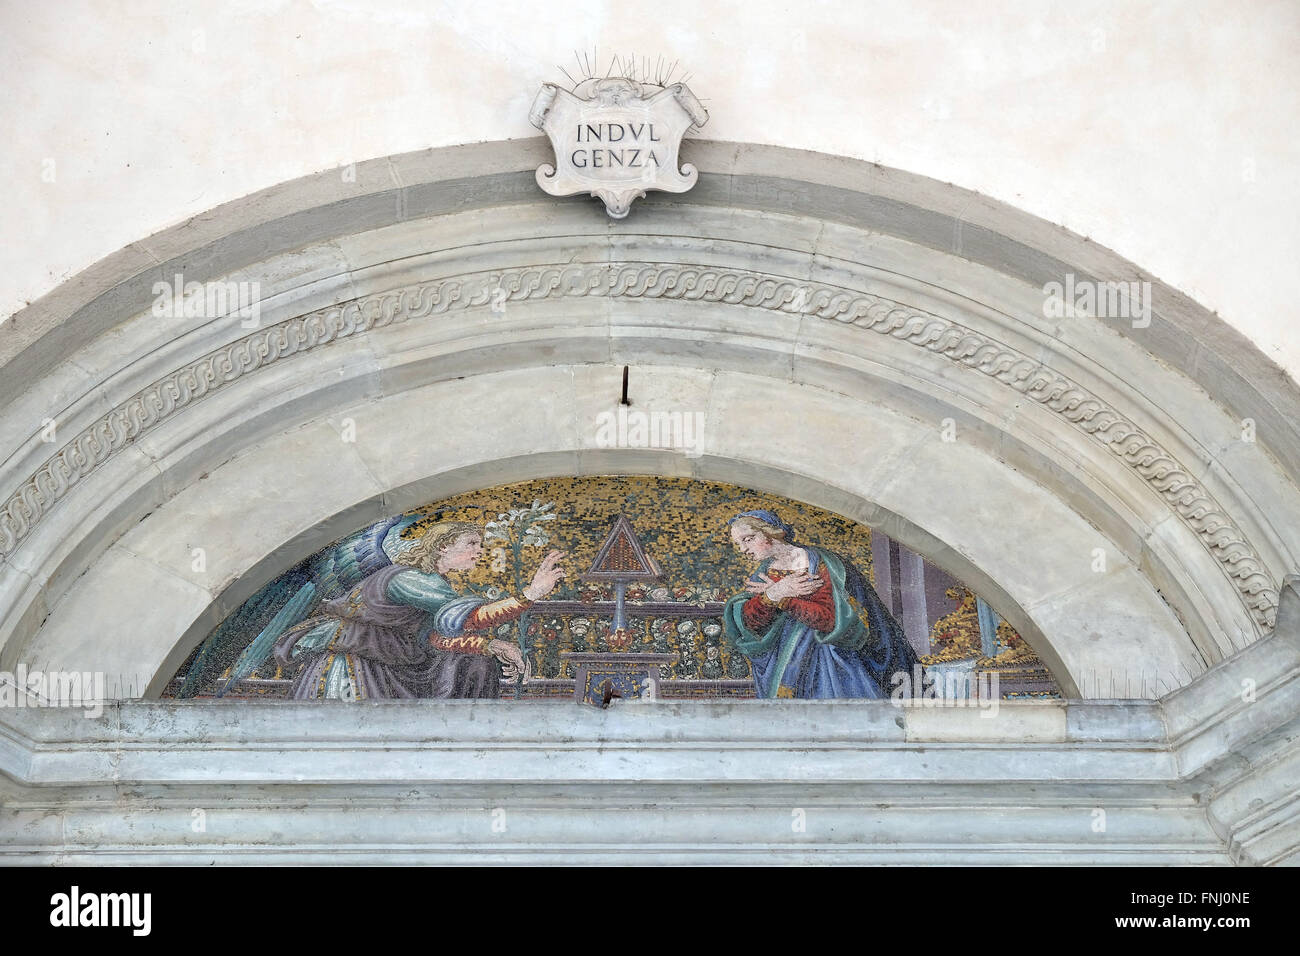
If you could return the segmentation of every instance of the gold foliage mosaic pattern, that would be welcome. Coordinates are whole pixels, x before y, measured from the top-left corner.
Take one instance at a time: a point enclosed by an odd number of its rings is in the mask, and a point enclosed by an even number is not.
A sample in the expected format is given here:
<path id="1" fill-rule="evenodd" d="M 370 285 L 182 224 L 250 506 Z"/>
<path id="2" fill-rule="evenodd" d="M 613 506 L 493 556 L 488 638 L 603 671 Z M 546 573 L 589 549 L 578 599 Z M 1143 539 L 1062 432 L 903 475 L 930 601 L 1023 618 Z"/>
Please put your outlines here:
<path id="1" fill-rule="evenodd" d="M 725 484 L 683 478 L 599 477 L 534 480 L 455 496 L 426 509 L 440 520 L 466 520 L 482 524 L 535 501 L 552 502 L 557 519 L 547 524 L 548 545 L 527 547 L 518 582 L 502 575 L 502 554 L 495 552 L 492 540 L 485 541 L 486 560 L 466 576 L 470 583 L 481 586 L 523 587 L 537 562 L 552 547 L 567 551 L 568 578 L 549 597 L 575 601 L 604 588 L 579 583 L 578 577 L 590 567 L 619 513 L 627 514 L 646 550 L 663 568 L 665 585 L 676 600 L 696 600 L 703 592 L 709 600 L 723 600 L 738 590 L 753 565 L 733 547 L 727 522 L 742 510 L 774 509 L 797 530 L 799 542 L 815 543 L 850 556 L 869 577 L 873 577 L 869 528 L 810 505 Z"/>

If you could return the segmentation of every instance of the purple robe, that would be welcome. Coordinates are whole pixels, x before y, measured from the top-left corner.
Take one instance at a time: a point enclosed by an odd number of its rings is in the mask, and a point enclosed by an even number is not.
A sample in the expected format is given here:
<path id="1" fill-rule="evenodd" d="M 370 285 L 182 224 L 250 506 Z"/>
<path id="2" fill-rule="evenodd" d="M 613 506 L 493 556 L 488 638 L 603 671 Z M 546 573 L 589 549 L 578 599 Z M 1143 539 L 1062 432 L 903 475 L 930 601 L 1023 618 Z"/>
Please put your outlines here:
<path id="1" fill-rule="evenodd" d="M 395 576 L 411 569 L 400 565 L 389 565 L 369 575 L 345 596 L 322 603 L 323 622 L 319 614 L 288 631 L 276 642 L 275 655 L 283 665 L 301 664 L 301 669 L 293 684 L 290 696 L 294 699 L 316 699 L 326 696 L 326 684 L 332 666 L 342 657 L 357 698 L 415 698 L 432 696 L 432 677 L 439 653 L 430 647 L 426 638 L 432 622 L 428 611 L 410 604 L 392 602 L 388 595 L 388 586 Z M 308 634 L 329 627 L 333 632 L 321 647 L 292 656 L 294 645 Z"/>

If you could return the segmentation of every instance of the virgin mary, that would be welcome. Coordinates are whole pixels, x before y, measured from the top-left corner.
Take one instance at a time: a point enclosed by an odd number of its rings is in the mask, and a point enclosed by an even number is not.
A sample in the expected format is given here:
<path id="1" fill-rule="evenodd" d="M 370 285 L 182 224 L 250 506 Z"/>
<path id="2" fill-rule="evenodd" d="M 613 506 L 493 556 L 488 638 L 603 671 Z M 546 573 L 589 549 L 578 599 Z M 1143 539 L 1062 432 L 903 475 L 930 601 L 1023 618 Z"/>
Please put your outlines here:
<path id="1" fill-rule="evenodd" d="M 740 513 L 728 523 L 735 547 L 759 562 L 743 593 L 730 598 L 724 609 L 725 634 L 751 662 L 756 695 L 761 698 L 889 698 L 894 674 L 901 672 L 911 677 L 917 658 L 904 633 L 860 570 L 849 559 L 821 547 L 795 545 L 796 531 L 771 511 L 759 510 Z"/>

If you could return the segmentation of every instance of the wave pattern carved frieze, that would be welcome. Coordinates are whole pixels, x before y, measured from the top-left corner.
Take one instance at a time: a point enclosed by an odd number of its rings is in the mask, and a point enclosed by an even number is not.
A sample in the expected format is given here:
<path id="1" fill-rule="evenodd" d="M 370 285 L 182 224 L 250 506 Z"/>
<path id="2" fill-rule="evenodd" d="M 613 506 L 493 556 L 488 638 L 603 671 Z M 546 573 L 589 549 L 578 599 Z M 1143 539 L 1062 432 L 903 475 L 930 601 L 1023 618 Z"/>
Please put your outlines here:
<path id="1" fill-rule="evenodd" d="M 70 440 L 4 501 L 0 511 L 0 558 L 14 552 L 42 518 L 74 487 L 131 442 L 189 405 L 257 369 L 337 340 L 387 326 L 449 312 L 490 306 L 505 293 L 505 301 L 592 296 L 679 300 L 760 308 L 847 323 L 901 340 L 998 379 L 1094 438 L 1136 472 L 1188 524 L 1228 576 L 1262 633 L 1273 629 L 1280 591 L 1257 552 L 1204 486 L 1160 444 L 1091 392 L 1024 354 L 950 320 L 881 297 L 831 285 L 741 270 L 669 263 L 626 263 L 535 266 L 462 275 L 430 281 L 328 307 L 255 331 L 192 362 L 145 387 Z"/>

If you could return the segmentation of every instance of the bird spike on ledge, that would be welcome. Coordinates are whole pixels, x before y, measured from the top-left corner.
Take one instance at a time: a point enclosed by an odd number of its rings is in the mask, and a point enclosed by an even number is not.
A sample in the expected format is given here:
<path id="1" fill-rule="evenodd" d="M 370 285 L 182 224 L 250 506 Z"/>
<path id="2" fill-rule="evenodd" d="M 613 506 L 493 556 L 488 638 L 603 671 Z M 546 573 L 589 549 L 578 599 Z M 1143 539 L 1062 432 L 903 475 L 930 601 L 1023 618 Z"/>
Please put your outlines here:
<path id="1" fill-rule="evenodd" d="M 691 76 L 678 71 L 680 60 L 675 60 L 670 63 L 662 56 L 655 57 L 613 54 L 604 72 L 600 72 L 597 48 L 593 47 L 591 51 L 574 51 L 576 68 L 573 74 L 562 66 L 557 67 L 569 79 L 571 92 L 588 79 L 621 77 L 643 85 L 651 85 L 664 88 L 675 82 L 685 83 Z"/>

